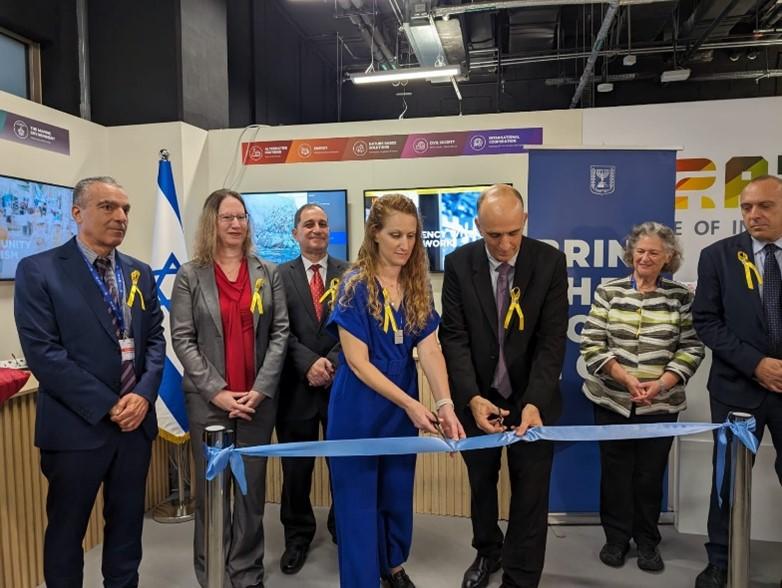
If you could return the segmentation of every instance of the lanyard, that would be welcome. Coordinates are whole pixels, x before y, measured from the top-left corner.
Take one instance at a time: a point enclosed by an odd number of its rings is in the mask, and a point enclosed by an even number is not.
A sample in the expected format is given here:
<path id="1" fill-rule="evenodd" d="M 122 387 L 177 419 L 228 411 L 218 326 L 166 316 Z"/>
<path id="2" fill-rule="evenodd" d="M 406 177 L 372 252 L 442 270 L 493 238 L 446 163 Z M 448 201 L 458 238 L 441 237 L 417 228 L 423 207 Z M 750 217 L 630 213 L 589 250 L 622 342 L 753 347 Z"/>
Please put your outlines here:
<path id="1" fill-rule="evenodd" d="M 94 281 L 100 290 L 105 303 L 116 320 L 122 337 L 126 334 L 125 325 L 124 314 L 121 307 L 117 305 L 110 293 L 104 281 L 99 275 L 93 264 L 92 265 L 82 251 L 82 256 Z M 115 280 L 118 292 L 119 300 L 123 301 L 125 296 L 124 287 L 124 281 L 118 258 L 115 254 L 114 268 Z"/>

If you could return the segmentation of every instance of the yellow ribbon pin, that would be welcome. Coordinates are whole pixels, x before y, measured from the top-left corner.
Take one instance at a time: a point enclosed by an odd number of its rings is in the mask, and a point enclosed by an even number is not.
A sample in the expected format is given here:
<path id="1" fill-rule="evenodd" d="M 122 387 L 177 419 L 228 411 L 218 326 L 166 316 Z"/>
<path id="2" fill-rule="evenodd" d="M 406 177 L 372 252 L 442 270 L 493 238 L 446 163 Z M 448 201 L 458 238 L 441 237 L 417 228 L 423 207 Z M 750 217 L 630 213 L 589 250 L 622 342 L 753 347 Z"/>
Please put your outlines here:
<path id="1" fill-rule="evenodd" d="M 138 287 L 138 283 L 140 278 L 140 272 L 137 270 L 133 270 L 131 273 L 131 282 L 132 282 L 127 302 L 128 307 L 132 308 L 135 299 L 135 295 L 138 294 L 142 310 L 146 310 L 145 306 L 145 302 L 142 293 Z"/>
<path id="2" fill-rule="evenodd" d="M 761 276 L 756 266 L 749 259 L 747 254 L 743 251 L 738 251 L 738 260 L 744 265 L 745 275 L 747 286 L 751 291 L 755 288 L 752 280 L 752 272 L 755 275 L 758 285 L 762 285 L 763 281 Z"/>
<path id="3" fill-rule="evenodd" d="M 512 288 L 510 293 L 511 299 L 509 307 L 504 319 L 504 329 L 508 329 L 514 313 L 518 315 L 518 331 L 524 331 L 524 316 L 519 303 L 521 293 L 518 287 Z"/>
<path id="4" fill-rule="evenodd" d="M 390 299 L 388 291 L 385 287 L 382 292 L 384 297 L 384 323 L 383 327 L 384 333 L 388 333 L 389 324 L 394 333 L 398 330 L 393 312 L 390 303 Z"/>
<path id="5" fill-rule="evenodd" d="M 252 298 L 250 310 L 252 314 L 255 310 L 257 306 L 259 316 L 264 314 L 262 298 L 260 292 L 263 286 L 264 282 L 263 278 L 259 278 L 255 280 L 254 292 Z"/>
<path id="6" fill-rule="evenodd" d="M 323 302 L 328 298 L 330 298 L 329 303 L 329 309 L 333 308 L 334 302 L 335 304 L 338 289 L 339 281 L 338 277 L 331 280 L 329 287 L 319 299 L 319 303 Z"/>

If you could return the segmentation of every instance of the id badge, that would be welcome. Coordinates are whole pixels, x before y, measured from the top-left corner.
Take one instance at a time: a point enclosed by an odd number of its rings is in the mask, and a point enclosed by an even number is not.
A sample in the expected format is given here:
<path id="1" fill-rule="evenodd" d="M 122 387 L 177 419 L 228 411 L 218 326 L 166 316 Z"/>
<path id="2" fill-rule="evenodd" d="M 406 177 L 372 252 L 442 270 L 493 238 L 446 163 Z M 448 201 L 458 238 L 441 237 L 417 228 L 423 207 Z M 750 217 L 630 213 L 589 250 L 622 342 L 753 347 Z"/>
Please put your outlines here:
<path id="1" fill-rule="evenodd" d="M 394 344 L 399 345 L 403 344 L 403 331 L 401 330 L 395 330 L 394 333 Z"/>
<path id="2" fill-rule="evenodd" d="M 135 344 L 133 338 L 124 338 L 119 340 L 119 342 L 121 353 L 121 359 L 123 362 L 133 360 L 135 359 Z"/>

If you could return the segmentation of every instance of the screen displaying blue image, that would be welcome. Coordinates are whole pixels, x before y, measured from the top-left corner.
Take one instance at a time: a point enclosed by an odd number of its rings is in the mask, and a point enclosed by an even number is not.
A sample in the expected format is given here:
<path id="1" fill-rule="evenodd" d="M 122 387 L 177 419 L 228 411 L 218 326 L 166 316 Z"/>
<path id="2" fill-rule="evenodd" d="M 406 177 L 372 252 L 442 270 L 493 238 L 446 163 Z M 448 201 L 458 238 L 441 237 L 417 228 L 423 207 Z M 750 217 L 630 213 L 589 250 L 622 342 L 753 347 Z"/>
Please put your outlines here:
<path id="1" fill-rule="evenodd" d="M 300 254 L 299 247 L 292 235 L 295 213 L 303 204 L 317 204 L 326 212 L 329 221 L 330 235 L 329 255 L 346 260 L 348 255 L 347 212 L 347 190 L 318 190 L 316 191 L 284 192 L 246 192 L 242 194 L 251 219 L 253 240 L 259 255 L 264 259 L 278 264 L 291 260 Z"/>
<path id="2" fill-rule="evenodd" d="M 368 214 L 373 201 L 382 195 L 394 193 L 402 194 L 408 197 L 416 204 L 421 218 L 423 239 L 432 272 L 442 272 L 445 256 L 460 246 L 482 238 L 474 222 L 477 212 L 477 201 L 482 191 L 489 187 L 489 183 L 485 185 L 400 189 L 368 190 L 364 191 L 365 203 L 365 219 Z"/>
<path id="3" fill-rule="evenodd" d="M 76 234 L 76 224 L 71 215 L 73 188 L 0 175 L 0 280 L 13 280 L 18 262 L 24 257 L 61 245 Z"/>

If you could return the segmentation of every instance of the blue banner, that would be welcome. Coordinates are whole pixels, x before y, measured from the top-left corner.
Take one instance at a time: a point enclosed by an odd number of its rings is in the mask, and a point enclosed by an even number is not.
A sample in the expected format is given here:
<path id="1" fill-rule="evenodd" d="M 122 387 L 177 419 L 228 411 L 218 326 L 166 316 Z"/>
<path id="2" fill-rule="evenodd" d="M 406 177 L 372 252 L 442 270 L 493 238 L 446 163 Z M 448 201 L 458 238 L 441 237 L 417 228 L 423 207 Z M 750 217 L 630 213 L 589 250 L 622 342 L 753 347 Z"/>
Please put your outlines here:
<path id="1" fill-rule="evenodd" d="M 593 404 L 581 393 L 582 375 L 586 373 L 579 354 L 580 331 L 590 308 L 594 291 L 601 281 L 628 275 L 631 270 L 622 262 L 624 239 L 633 225 L 646 221 L 657 221 L 673 227 L 676 169 L 675 150 L 575 149 L 542 149 L 530 151 L 528 188 L 529 236 L 550 243 L 566 254 L 569 280 L 570 318 L 567 349 L 561 380 L 564 408 L 559 425 L 593 425 Z M 550 512 L 593 513 L 599 510 L 600 463 L 597 442 L 557 443 L 551 482 Z"/>

